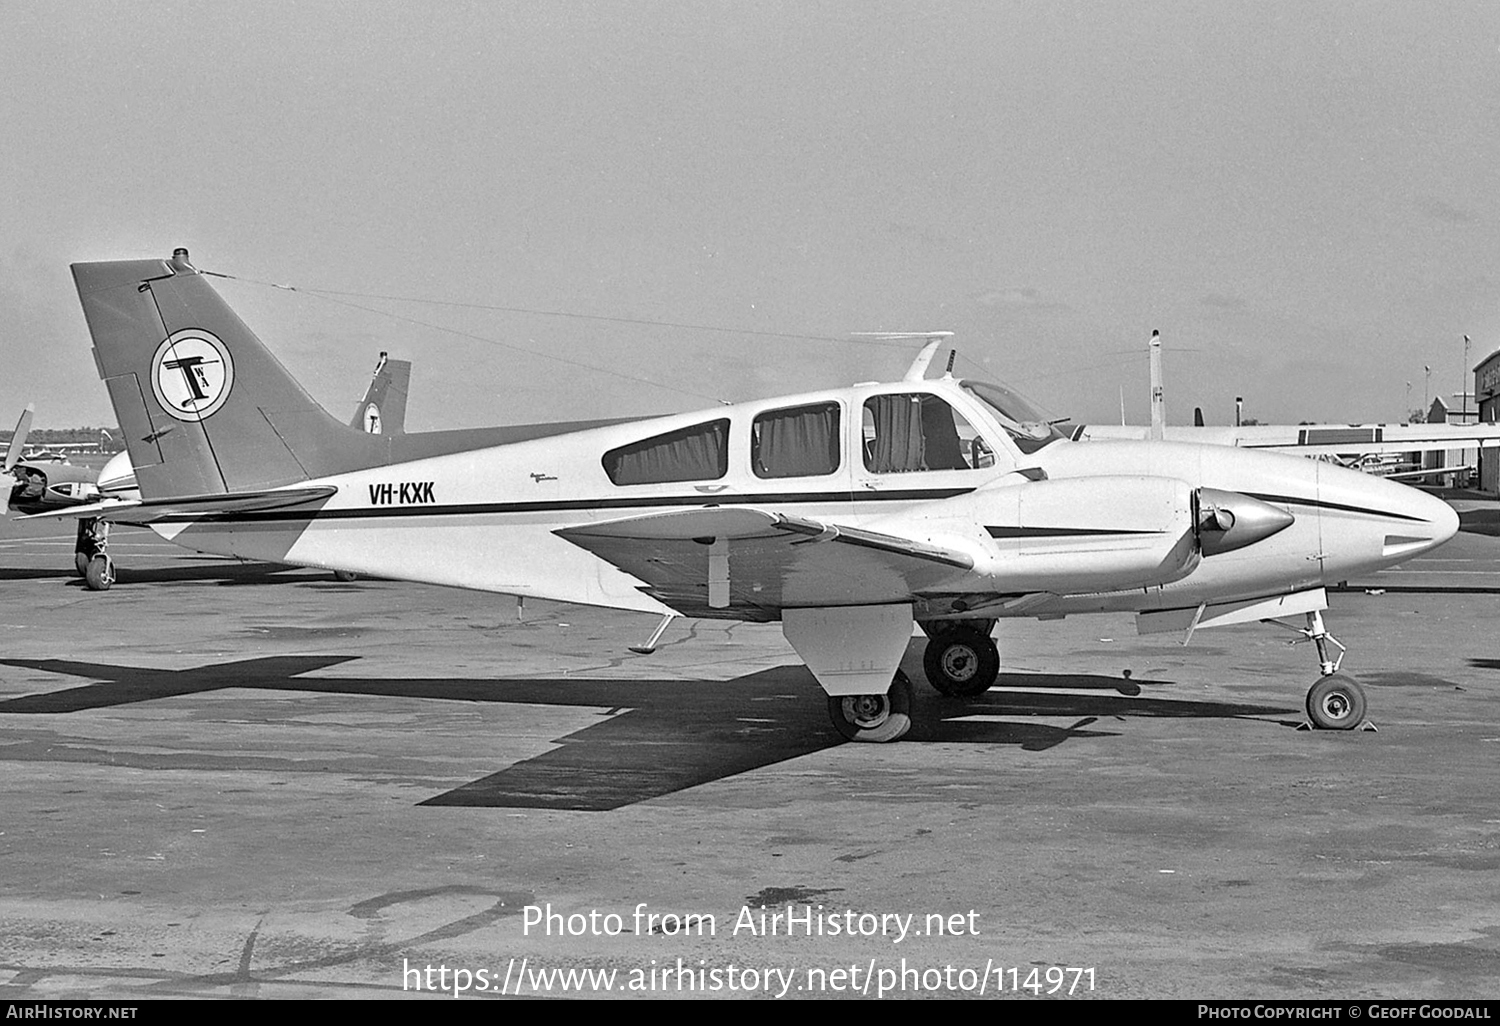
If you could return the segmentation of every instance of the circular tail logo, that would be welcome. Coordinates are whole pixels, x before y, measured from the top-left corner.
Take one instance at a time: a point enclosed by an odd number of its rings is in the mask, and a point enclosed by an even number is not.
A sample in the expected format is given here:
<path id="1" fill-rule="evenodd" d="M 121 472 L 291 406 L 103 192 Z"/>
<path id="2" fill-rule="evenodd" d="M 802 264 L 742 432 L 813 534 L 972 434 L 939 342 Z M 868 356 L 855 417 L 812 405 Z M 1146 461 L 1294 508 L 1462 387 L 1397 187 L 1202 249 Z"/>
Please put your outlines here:
<path id="1" fill-rule="evenodd" d="M 214 334 L 203 329 L 191 328 L 173 332 L 158 348 L 152 362 L 152 384 L 156 399 L 169 415 L 182 421 L 201 421 L 219 410 L 228 398 L 233 384 L 234 372 L 233 363 L 228 347 Z"/>

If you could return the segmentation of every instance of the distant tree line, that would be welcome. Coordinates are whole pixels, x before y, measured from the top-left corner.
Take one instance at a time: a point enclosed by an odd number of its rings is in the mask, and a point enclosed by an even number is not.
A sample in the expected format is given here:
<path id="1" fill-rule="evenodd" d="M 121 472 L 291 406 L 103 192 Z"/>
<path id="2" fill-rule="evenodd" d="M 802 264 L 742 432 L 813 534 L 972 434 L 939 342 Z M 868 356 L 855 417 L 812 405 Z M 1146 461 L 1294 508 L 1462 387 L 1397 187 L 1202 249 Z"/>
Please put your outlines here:
<path id="1" fill-rule="evenodd" d="M 73 428 L 47 429 L 32 429 L 26 436 L 27 448 L 40 448 L 51 445 L 98 445 L 101 451 L 109 453 L 123 450 L 125 446 L 121 433 L 117 427 L 107 428 L 85 426 Z M 0 430 L 0 446 L 8 445 L 14 434 L 13 430 Z"/>

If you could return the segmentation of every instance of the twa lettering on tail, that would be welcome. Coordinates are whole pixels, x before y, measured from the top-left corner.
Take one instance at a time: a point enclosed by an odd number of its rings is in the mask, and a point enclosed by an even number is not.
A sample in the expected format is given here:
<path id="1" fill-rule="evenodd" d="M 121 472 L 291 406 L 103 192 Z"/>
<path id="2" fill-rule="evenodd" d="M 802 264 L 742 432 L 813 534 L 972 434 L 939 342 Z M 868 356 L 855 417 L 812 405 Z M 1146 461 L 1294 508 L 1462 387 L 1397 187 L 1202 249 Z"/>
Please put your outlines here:
<path id="1" fill-rule="evenodd" d="M 1316 461 L 1220 446 L 1131 441 L 1076 443 L 1003 384 L 925 375 L 942 337 L 932 337 L 903 380 L 771 398 L 646 420 L 496 428 L 487 447 L 459 452 L 360 432 L 324 414 L 180 252 L 174 259 L 75 264 L 73 272 L 104 376 L 141 479 L 140 501 L 96 504 L 87 515 L 142 523 L 194 550 L 654 613 L 782 623 L 784 634 L 826 693 L 833 725 L 848 739 L 890 742 L 911 726 L 911 684 L 898 668 L 916 624 L 929 636 L 924 664 L 929 682 L 949 696 L 977 695 L 995 683 L 1000 659 L 991 631 L 1001 619 L 1132 610 L 1142 630 L 1181 632 L 1282 617 L 1302 617 L 1300 631 L 1317 644 L 1321 677 L 1306 698 L 1315 725 L 1351 729 L 1364 719 L 1365 695 L 1339 668 L 1343 652 L 1322 623 L 1326 585 L 1403 561 L 1452 537 L 1458 520 L 1448 505 L 1410 488 Z M 220 339 L 234 363 L 234 384 L 215 411 L 157 436 L 151 428 L 167 415 L 151 389 L 138 386 L 163 340 L 190 330 Z"/>

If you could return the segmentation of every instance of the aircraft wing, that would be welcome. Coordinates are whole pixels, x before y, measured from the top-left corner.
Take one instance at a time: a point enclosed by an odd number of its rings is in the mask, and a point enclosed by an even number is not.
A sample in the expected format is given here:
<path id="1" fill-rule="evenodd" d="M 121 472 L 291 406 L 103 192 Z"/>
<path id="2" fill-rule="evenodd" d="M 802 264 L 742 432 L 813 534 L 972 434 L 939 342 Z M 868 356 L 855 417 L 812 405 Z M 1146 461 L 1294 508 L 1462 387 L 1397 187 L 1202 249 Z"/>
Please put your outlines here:
<path id="1" fill-rule="evenodd" d="M 645 583 L 646 592 L 684 615 L 729 617 L 759 621 L 773 619 L 782 607 L 902 601 L 974 567 L 974 558 L 967 553 L 912 539 L 782 513 L 746 507 L 709 507 L 574 526 L 554 532 Z"/>
<path id="2" fill-rule="evenodd" d="M 1473 464 L 1459 466 L 1432 468 L 1386 473 L 1372 472 L 1376 476 L 1393 481 L 1406 481 L 1457 474 L 1471 473 L 1477 469 Z"/>
<path id="3" fill-rule="evenodd" d="M 1306 456 L 1329 455 L 1378 455 L 1500 447 L 1500 424 L 1480 424 L 1318 425 L 1247 425 L 1239 427 L 1210 426 L 1204 427 L 1173 426 L 1165 429 L 1164 440 L 1219 445 Z M 1149 435 L 1146 427 L 1114 425 L 1083 425 L 1073 431 L 1074 440 L 1143 440 Z"/>
<path id="4" fill-rule="evenodd" d="M 169 519 L 208 519 L 220 514 L 255 512 L 288 508 L 322 500 L 335 495 L 337 488 L 332 485 L 300 488 L 213 494 L 153 500 L 105 499 L 98 502 L 62 508 L 17 519 L 22 520 L 44 517 L 78 519 L 95 519 L 133 524 L 146 524 Z"/>

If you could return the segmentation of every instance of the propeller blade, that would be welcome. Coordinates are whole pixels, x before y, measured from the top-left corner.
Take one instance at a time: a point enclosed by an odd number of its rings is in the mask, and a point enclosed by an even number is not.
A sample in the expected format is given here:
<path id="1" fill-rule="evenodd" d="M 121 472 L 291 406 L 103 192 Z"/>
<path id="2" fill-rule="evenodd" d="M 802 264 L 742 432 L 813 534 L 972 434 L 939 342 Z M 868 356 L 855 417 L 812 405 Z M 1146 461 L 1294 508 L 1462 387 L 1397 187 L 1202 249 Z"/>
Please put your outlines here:
<path id="1" fill-rule="evenodd" d="M 24 450 L 25 442 L 29 432 L 34 414 L 34 404 L 28 404 L 18 422 L 6 454 L 4 465 L 4 471 L 8 473 L 15 466 Z"/>

